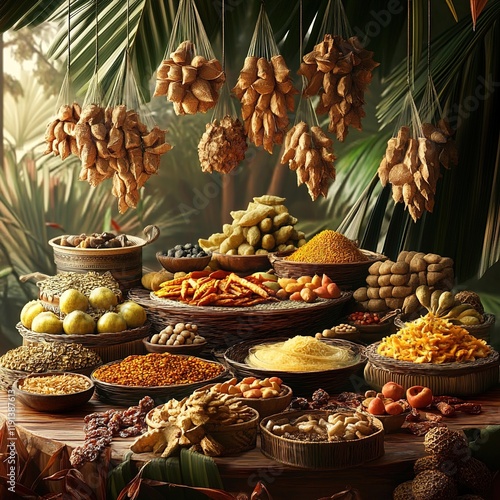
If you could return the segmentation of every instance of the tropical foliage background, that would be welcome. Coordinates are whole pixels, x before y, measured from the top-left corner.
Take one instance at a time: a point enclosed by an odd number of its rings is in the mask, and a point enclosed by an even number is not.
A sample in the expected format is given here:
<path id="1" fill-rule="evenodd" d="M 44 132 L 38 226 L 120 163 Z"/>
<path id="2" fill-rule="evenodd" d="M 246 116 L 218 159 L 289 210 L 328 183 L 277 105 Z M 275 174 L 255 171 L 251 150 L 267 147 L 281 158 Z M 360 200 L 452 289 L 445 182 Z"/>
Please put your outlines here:
<path id="1" fill-rule="evenodd" d="M 147 224 L 157 224 L 161 230 L 161 239 L 143 253 L 146 266 L 157 267 L 153 252 L 179 242 L 195 241 L 219 230 L 233 209 L 243 208 L 252 197 L 267 192 L 285 196 L 291 213 L 299 218 L 299 227 L 310 236 L 324 228 L 336 229 L 359 241 L 361 246 L 394 257 L 403 249 L 437 253 L 455 259 L 456 287 L 477 290 L 489 312 L 500 314 L 498 286 L 500 245 L 499 164 L 500 59 L 497 52 L 500 40 L 500 1 L 448 0 L 429 2 L 407 2 L 395 0 L 352 0 L 343 4 L 352 30 L 380 62 L 366 98 L 363 132 L 351 131 L 344 143 L 335 142 L 337 177 L 326 198 L 312 202 L 304 187 L 297 188 L 295 173 L 279 163 L 279 147 L 271 154 L 251 146 L 241 166 L 230 176 L 202 173 L 198 160 L 197 145 L 211 114 L 177 117 L 164 98 L 150 98 L 155 71 L 167 47 L 179 0 L 70 0 L 4 0 L 0 6 L 0 33 L 19 61 L 35 55 L 35 65 L 19 78 L 13 78 L 5 68 L 2 99 L 4 115 L 0 193 L 0 305 L 3 318 L 0 335 L 3 351 L 21 342 L 15 328 L 22 305 L 37 294 L 33 282 L 20 282 L 19 277 L 32 272 L 55 273 L 49 239 L 60 234 L 115 229 L 138 236 Z M 45 127 L 63 97 L 83 101 L 97 66 L 101 88 L 110 88 L 128 49 L 136 78 L 156 123 L 169 130 L 167 139 L 175 148 L 163 157 L 159 175 L 145 185 L 138 210 L 119 215 L 109 184 L 93 188 L 77 180 L 79 165 L 71 157 L 64 161 L 41 154 Z M 401 204 L 394 205 L 388 188 L 383 189 L 375 174 L 388 139 L 393 135 L 408 89 L 408 62 L 415 101 L 421 102 L 427 80 L 429 4 L 431 25 L 430 68 L 442 107 L 456 126 L 461 162 L 439 180 L 435 208 L 414 224 Z M 220 0 L 195 2 L 216 56 L 221 58 L 223 39 L 228 83 L 233 86 L 248 50 L 261 1 L 226 0 L 223 31 Z M 293 73 L 300 63 L 300 1 L 277 0 L 264 3 L 279 47 Z M 310 51 L 318 39 L 328 0 L 302 2 L 303 53 Z M 473 30 L 470 5 L 484 7 Z M 70 31 L 68 27 L 68 4 L 70 8 Z"/>

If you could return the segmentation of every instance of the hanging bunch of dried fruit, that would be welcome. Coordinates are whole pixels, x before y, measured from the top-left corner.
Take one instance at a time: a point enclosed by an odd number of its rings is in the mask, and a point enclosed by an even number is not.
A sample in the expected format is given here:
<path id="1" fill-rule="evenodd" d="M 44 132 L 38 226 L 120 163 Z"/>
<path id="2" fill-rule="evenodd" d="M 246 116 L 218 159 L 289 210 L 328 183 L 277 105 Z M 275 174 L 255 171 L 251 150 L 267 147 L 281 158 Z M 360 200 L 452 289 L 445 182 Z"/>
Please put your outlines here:
<path id="1" fill-rule="evenodd" d="M 204 113 L 215 106 L 218 100 L 220 90 L 225 81 L 225 74 L 222 70 L 221 63 L 215 58 L 208 60 L 203 56 L 194 54 L 195 47 L 191 41 L 187 40 L 181 43 L 168 59 L 163 60 L 157 71 L 154 96 L 164 96 L 173 103 L 174 110 L 177 115 L 194 114 L 200 112 Z"/>
<path id="2" fill-rule="evenodd" d="M 71 153 L 76 154 L 76 141 L 74 137 L 74 128 L 80 117 L 81 109 L 79 104 L 75 102 L 71 105 L 64 104 L 59 107 L 56 118 L 47 125 L 45 135 L 45 142 L 47 146 L 44 155 L 52 153 L 56 156 L 60 156 L 61 160 L 65 160 Z"/>
<path id="3" fill-rule="evenodd" d="M 305 183 L 313 202 L 320 194 L 326 198 L 330 181 L 335 179 L 336 173 L 335 168 L 333 164 L 335 159 L 332 148 L 332 141 L 323 131 L 319 126 L 310 126 L 302 120 L 287 132 L 285 139 L 284 151 L 281 159 L 281 163 L 289 163 L 289 168 L 296 171 L 298 185 Z"/>
<path id="4" fill-rule="evenodd" d="M 336 134 L 338 140 L 343 141 L 347 134 L 350 125 L 357 129 L 362 130 L 361 120 L 365 115 L 364 106 L 364 93 L 372 78 L 372 70 L 380 64 L 373 60 L 373 52 L 364 49 L 357 37 L 353 36 L 346 40 L 342 36 L 326 34 L 323 41 L 314 46 L 314 50 L 304 56 L 298 72 L 306 78 L 308 83 L 304 91 L 304 95 L 309 96 L 319 94 L 320 100 L 316 110 L 319 115 L 329 113 L 329 131 Z"/>
<path id="5" fill-rule="evenodd" d="M 220 121 L 216 120 L 206 125 L 206 130 L 200 140 L 198 147 L 199 160 L 203 171 L 212 173 L 214 171 L 226 174 L 230 172 L 244 159 L 247 148 L 246 135 L 241 122 L 236 118 L 226 115 Z"/>
<path id="6" fill-rule="evenodd" d="M 76 147 L 75 153 L 81 161 L 80 179 L 95 187 L 108 178 L 113 180 L 112 194 L 118 199 L 118 208 L 120 213 L 124 213 L 128 208 L 136 208 L 140 198 L 139 191 L 151 175 L 157 173 L 160 163 L 160 156 L 172 148 L 165 140 L 165 132 L 156 126 L 149 130 L 134 110 L 127 110 L 125 104 L 106 108 L 91 103 L 82 108 L 79 120 L 73 131 Z"/>
<path id="7" fill-rule="evenodd" d="M 416 222 L 422 215 L 425 210 L 433 212 L 437 182 L 440 176 L 440 162 L 447 168 L 458 161 L 456 146 L 451 137 L 452 131 L 445 122 L 441 121 L 438 127 L 426 123 L 421 125 L 425 137 L 411 138 L 409 127 L 402 126 L 395 137 L 389 139 L 385 154 L 378 169 L 378 174 L 382 185 L 385 186 L 388 182 L 392 184 L 392 196 L 395 202 L 404 202 L 412 218 Z"/>
<path id="8" fill-rule="evenodd" d="M 245 130 L 250 141 L 257 146 L 263 146 L 265 150 L 272 154 L 274 144 L 282 144 L 284 136 L 289 126 L 288 112 L 294 111 L 294 95 L 298 93 L 290 76 L 290 72 L 282 55 L 275 55 L 269 60 L 264 57 L 247 56 L 236 84 L 232 91 L 241 103 L 242 107 L 241 111 Z"/>

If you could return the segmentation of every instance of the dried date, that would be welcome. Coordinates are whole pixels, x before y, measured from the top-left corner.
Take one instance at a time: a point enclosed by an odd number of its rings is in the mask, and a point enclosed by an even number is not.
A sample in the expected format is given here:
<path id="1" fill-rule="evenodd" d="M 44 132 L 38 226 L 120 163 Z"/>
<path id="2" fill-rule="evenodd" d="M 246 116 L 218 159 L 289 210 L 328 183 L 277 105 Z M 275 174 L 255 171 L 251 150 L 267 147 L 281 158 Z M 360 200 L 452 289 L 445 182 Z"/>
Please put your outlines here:
<path id="1" fill-rule="evenodd" d="M 472 403 L 460 403 L 462 404 L 458 404 L 454 405 L 455 412 L 456 411 L 458 411 L 470 414 L 480 414 L 482 410 L 482 408 L 480 404 Z"/>

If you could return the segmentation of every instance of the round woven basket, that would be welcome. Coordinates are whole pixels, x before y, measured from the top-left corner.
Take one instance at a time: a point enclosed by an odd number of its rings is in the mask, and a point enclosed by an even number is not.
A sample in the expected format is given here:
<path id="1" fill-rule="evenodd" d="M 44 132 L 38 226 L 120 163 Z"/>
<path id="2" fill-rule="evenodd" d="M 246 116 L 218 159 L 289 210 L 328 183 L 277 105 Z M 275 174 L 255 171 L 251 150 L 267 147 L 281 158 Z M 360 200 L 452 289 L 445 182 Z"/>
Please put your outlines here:
<path id="1" fill-rule="evenodd" d="M 230 307 L 192 306 L 171 300 L 158 298 L 144 288 L 134 288 L 128 292 L 128 298 L 140 304 L 147 309 L 148 317 L 151 321 L 155 332 L 159 332 L 168 324 L 183 322 L 197 323 L 210 348 L 225 348 L 245 340 L 258 339 L 266 339 L 277 336 L 292 336 L 298 334 L 312 334 L 332 326 L 342 314 L 344 307 L 352 297 L 352 292 L 343 292 L 339 299 L 320 299 L 312 303 L 293 301 L 279 301 L 248 307 Z"/>
<path id="2" fill-rule="evenodd" d="M 364 370 L 364 377 L 369 386 L 379 391 L 386 382 L 393 381 L 400 384 L 406 389 L 415 385 L 421 385 L 429 387 L 435 395 L 471 396 L 483 393 L 499 382 L 499 374 L 500 358 L 499 353 L 493 350 L 487 357 L 472 361 L 436 364 L 424 363 L 415 363 L 397 360 L 377 353 L 379 342 L 367 346 L 365 350 L 368 361 Z"/>
<path id="3" fill-rule="evenodd" d="M 283 383 L 291 387 L 295 396 L 309 397 L 316 389 L 321 388 L 330 393 L 334 393 L 341 390 L 354 390 L 358 379 L 356 375 L 363 367 L 366 362 L 363 346 L 346 340 L 327 339 L 323 342 L 340 347 L 347 347 L 360 358 L 352 365 L 337 369 L 309 372 L 296 372 L 273 370 L 266 370 L 252 367 L 245 362 L 250 348 L 263 343 L 262 339 L 242 342 L 227 349 L 223 356 L 225 361 L 238 378 L 249 376 L 264 378 L 271 376 L 276 376 L 282 379 Z M 273 338 L 272 343 L 287 340 L 286 338 Z"/>
<path id="4" fill-rule="evenodd" d="M 108 333 L 77 335 L 38 333 L 25 328 L 21 323 L 17 323 L 16 327 L 23 338 L 23 345 L 29 345 L 44 342 L 78 343 L 98 353 L 104 363 L 125 357 L 134 354 L 143 354 L 146 350 L 142 340 L 146 336 L 148 335 L 151 328 L 151 323 L 147 322 L 144 326 L 115 333 Z"/>
<path id="5" fill-rule="evenodd" d="M 378 430 L 369 436 L 354 440 L 323 442 L 314 442 L 298 441 L 275 435 L 266 428 L 266 424 L 270 419 L 275 420 L 285 417 L 289 419 L 298 417 L 305 414 L 312 414 L 326 419 L 333 412 L 323 411 L 292 411 L 268 416 L 260 422 L 261 439 L 261 451 L 268 457 L 285 464 L 303 468 L 319 470 L 332 469 L 341 469 L 355 466 L 381 457 L 384 453 L 384 432 L 382 423 L 376 418 L 372 418 L 372 423 Z"/>
<path id="6" fill-rule="evenodd" d="M 483 316 L 483 323 L 476 325 L 460 325 L 463 329 L 467 330 L 470 334 L 479 339 L 486 340 L 484 341 L 489 342 L 490 338 L 490 332 L 495 323 L 495 315 L 490 313 L 485 313 Z M 404 316 L 399 315 L 394 318 L 394 324 L 398 330 L 404 327 L 406 322 Z"/>
<path id="7" fill-rule="evenodd" d="M 210 379 L 188 384 L 182 384 L 163 386 L 129 386 L 107 383 L 96 378 L 94 374 L 95 370 L 91 373 L 91 378 L 94 383 L 96 396 L 103 402 L 120 406 L 127 406 L 136 405 L 138 401 L 146 395 L 154 399 L 156 405 L 162 404 L 173 398 L 180 399 L 191 394 L 195 390 L 209 384 L 224 380 L 228 375 L 228 371 L 220 362 L 211 361 L 211 362 L 224 368 L 222 372 L 215 377 Z M 111 363 L 106 364 L 110 365 L 118 362 L 122 360 L 117 360 Z"/>
<path id="8" fill-rule="evenodd" d="M 369 267 L 375 262 L 388 259 L 384 255 L 366 250 L 359 250 L 366 256 L 367 260 L 358 262 L 346 263 L 342 263 L 320 264 L 290 261 L 285 259 L 286 255 L 279 253 L 269 254 L 269 260 L 276 273 L 280 277 L 297 278 L 305 275 L 312 276 L 316 274 L 320 276 L 324 274 L 328 275 L 342 290 L 353 290 L 366 285 L 366 279 Z"/>
<path id="9" fill-rule="evenodd" d="M 78 272 L 83 273 L 89 271 L 104 272 L 109 271 L 118 282 L 121 289 L 125 291 L 141 284 L 142 272 L 142 247 L 155 241 L 159 236 L 159 227 L 150 225 L 143 229 L 146 239 L 138 237 L 127 235 L 127 239 L 134 244 L 130 246 L 115 248 L 105 248 L 97 249 L 60 246 L 62 236 L 49 240 L 49 245 L 53 247 L 54 261 L 58 272 Z"/>

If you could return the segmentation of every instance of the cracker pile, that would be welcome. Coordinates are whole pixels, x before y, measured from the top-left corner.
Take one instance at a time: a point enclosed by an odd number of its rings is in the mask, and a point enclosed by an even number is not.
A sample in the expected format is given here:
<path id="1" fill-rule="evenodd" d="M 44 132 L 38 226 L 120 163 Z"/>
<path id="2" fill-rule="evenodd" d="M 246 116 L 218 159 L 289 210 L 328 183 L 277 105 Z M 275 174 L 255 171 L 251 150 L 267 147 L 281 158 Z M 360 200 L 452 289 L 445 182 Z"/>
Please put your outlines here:
<path id="1" fill-rule="evenodd" d="M 380 64 L 373 60 L 373 52 L 364 49 L 355 35 L 347 40 L 337 35 L 326 34 L 323 41 L 316 45 L 312 51 L 304 56 L 298 72 L 307 79 L 308 83 L 303 95 L 312 96 L 319 94 L 320 100 L 317 109 L 317 114 L 329 114 L 329 131 L 335 133 L 338 140 L 343 141 L 347 134 L 350 125 L 361 131 L 361 119 L 366 115 L 363 108 L 364 102 L 364 93 L 372 78 L 372 70 Z"/>
<path id="2" fill-rule="evenodd" d="M 447 169 L 458 163 L 458 154 L 456 145 L 452 138 L 454 132 L 445 120 L 440 120 L 437 127 L 429 123 L 422 123 L 423 137 L 414 138 L 410 136 L 410 129 L 406 126 L 402 126 L 395 137 L 389 139 L 385 154 L 378 169 L 378 174 L 382 185 L 385 186 L 388 182 L 392 184 L 392 197 L 396 203 L 403 202 L 406 206 L 412 218 L 416 222 L 425 211 L 433 212 L 437 182 L 440 177 L 440 164 Z"/>
<path id="3" fill-rule="evenodd" d="M 215 106 L 219 97 L 219 92 L 225 81 L 225 74 L 222 69 L 221 63 L 215 58 L 208 60 L 204 56 L 194 54 L 194 44 L 189 40 L 185 40 L 171 53 L 169 58 L 162 61 L 157 71 L 154 96 L 164 96 L 173 103 L 174 110 L 177 115 L 195 114 L 199 112 L 204 113 Z"/>
<path id="4" fill-rule="evenodd" d="M 189 446 L 209 456 L 221 456 L 224 452 L 224 447 L 211 436 L 208 429 L 215 427 L 226 427 L 233 424 L 246 422 L 254 418 L 255 413 L 234 396 L 218 392 L 204 391 L 199 390 L 181 400 L 172 399 L 163 405 L 156 408 L 148 415 L 147 421 L 149 430 L 137 438 L 129 449 L 136 453 L 153 452 L 165 458 L 175 454 L 181 447 Z"/>
<path id="5" fill-rule="evenodd" d="M 289 124 L 288 111 L 294 111 L 294 95 L 299 93 L 294 87 L 290 72 L 282 55 L 276 55 L 269 60 L 263 57 L 247 56 L 236 84 L 232 91 L 241 102 L 241 109 L 245 130 L 250 141 L 257 146 L 263 146 L 265 150 L 272 154 L 274 144 L 282 144 L 284 136 Z"/>

